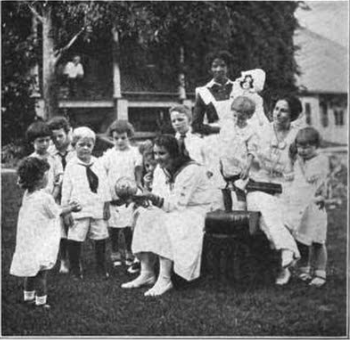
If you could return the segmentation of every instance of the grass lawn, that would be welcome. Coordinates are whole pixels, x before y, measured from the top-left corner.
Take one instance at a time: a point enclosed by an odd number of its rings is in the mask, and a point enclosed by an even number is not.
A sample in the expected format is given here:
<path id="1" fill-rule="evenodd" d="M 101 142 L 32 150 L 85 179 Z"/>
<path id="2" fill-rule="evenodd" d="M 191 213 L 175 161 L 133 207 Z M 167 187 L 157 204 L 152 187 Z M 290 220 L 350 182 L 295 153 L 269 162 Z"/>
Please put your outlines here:
<path id="1" fill-rule="evenodd" d="M 220 281 L 208 276 L 203 277 L 196 282 L 186 285 L 182 285 L 159 298 L 145 298 L 142 293 L 147 289 L 129 290 L 121 290 L 120 285 L 134 277 L 126 273 L 125 268 L 111 269 L 112 275 L 107 281 L 99 278 L 95 275 L 92 245 L 87 241 L 83 250 L 85 277 L 81 282 L 72 281 L 68 276 L 58 274 L 57 267 L 53 269 L 49 277 L 49 299 L 52 309 L 48 312 L 27 307 L 21 304 L 22 292 L 22 280 L 9 275 L 9 269 L 15 245 L 16 223 L 20 193 L 12 183 L 8 174 L 2 176 L 2 336 L 174 336 L 327 336 L 331 338 L 348 336 L 347 321 L 347 213 L 346 208 L 330 211 L 328 241 L 329 259 L 327 284 L 321 288 L 312 288 L 294 278 L 286 287 L 276 287 L 273 283 L 273 278 L 268 275 L 262 279 L 235 285 L 230 281 Z"/>

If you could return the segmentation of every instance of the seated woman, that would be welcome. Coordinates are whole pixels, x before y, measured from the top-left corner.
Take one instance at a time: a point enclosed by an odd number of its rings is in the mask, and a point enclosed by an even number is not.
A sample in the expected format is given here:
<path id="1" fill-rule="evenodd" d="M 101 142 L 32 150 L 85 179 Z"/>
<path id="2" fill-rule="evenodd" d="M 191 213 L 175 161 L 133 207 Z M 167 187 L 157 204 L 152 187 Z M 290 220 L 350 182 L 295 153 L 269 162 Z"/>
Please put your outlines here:
<path id="1" fill-rule="evenodd" d="M 281 184 L 282 188 L 287 185 L 287 181 L 292 173 L 292 165 L 289 156 L 289 148 L 295 139 L 298 129 L 290 123 L 298 118 L 302 110 L 301 102 L 295 97 L 286 96 L 279 99 L 275 104 L 273 111 L 273 121 L 259 131 L 257 156 L 254 160 L 251 171 L 251 178 L 256 181 Z M 261 211 L 260 229 L 265 233 L 273 248 L 281 252 L 281 270 L 276 280 L 276 284 L 283 285 L 289 281 L 291 274 L 288 268 L 300 255 L 295 241 L 292 235 L 285 225 L 284 220 L 285 203 L 283 191 L 281 195 L 273 195 L 260 191 L 247 192 L 247 206 L 249 211 Z"/>
<path id="2" fill-rule="evenodd" d="M 152 288 L 145 292 L 145 296 L 158 296 L 173 288 L 171 277 L 172 271 L 188 281 L 198 278 L 200 274 L 200 269 L 205 215 L 210 207 L 210 187 L 204 168 L 196 163 L 188 157 L 182 154 L 176 138 L 170 135 L 161 135 L 154 140 L 154 154 L 158 165 L 154 173 L 152 193 L 146 193 L 147 198 L 154 204 L 151 208 L 143 209 L 140 213 L 134 230 L 132 250 L 141 262 L 141 271 L 139 276 L 133 281 L 123 284 L 121 288 L 135 288 L 155 284 Z M 155 260 L 158 256 L 159 260 L 159 275 L 156 280 L 154 268 Z"/>

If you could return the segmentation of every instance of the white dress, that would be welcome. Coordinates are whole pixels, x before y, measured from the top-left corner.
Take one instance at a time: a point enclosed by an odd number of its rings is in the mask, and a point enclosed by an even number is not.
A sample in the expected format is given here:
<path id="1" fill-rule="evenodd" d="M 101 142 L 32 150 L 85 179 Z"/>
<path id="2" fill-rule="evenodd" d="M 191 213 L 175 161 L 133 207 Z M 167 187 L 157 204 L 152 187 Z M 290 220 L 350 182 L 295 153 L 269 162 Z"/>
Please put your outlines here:
<path id="1" fill-rule="evenodd" d="M 106 169 L 111 196 L 113 200 L 117 200 L 118 198 L 115 191 L 115 187 L 116 181 L 122 177 L 127 177 L 136 182 L 135 168 L 142 165 L 142 156 L 136 147 L 131 146 L 127 149 L 122 151 L 115 148 L 108 149 L 100 159 Z M 125 223 L 127 221 L 132 220 L 133 213 L 131 207 L 127 208 L 123 206 L 116 207 L 111 205 L 110 208 L 111 216 L 108 222 L 109 227 L 122 228 L 129 226 L 129 222 Z"/>
<path id="2" fill-rule="evenodd" d="M 175 273 L 189 281 L 198 278 L 200 274 L 200 269 L 205 217 L 209 209 L 211 199 L 208 181 L 207 177 L 203 168 L 195 163 L 191 163 L 180 170 L 175 178 L 174 183 L 170 183 L 168 178 L 163 170 L 157 167 L 154 176 L 153 193 L 164 198 L 164 203 L 162 208 L 151 207 L 147 209 L 140 210 L 134 231 L 132 247 L 133 253 L 150 252 L 169 259 L 173 261 Z"/>
<path id="3" fill-rule="evenodd" d="M 10 270 L 10 274 L 21 277 L 32 277 L 37 275 L 39 271 L 51 269 L 56 263 L 61 235 L 60 220 L 59 218 L 61 211 L 60 207 L 55 203 L 53 197 L 43 190 L 39 190 L 32 193 L 25 192 L 23 198 L 22 205 L 20 209 L 17 226 L 16 247 Z"/>
<path id="4" fill-rule="evenodd" d="M 327 228 L 327 214 L 325 209 L 320 209 L 313 201 L 317 190 L 326 185 L 326 180 L 328 172 L 328 160 L 326 156 L 322 155 L 317 155 L 311 159 L 304 161 L 298 157 L 294 167 L 294 179 L 288 192 L 287 202 L 285 214 L 286 224 L 293 232 L 295 239 L 303 244 L 310 245 L 314 242 L 323 244 L 326 240 Z"/>
<path id="5" fill-rule="evenodd" d="M 273 127 L 273 123 L 270 123 L 259 133 L 257 157 L 254 161 L 251 169 L 250 176 L 253 180 L 264 182 L 281 183 L 284 192 L 280 195 L 272 195 L 259 191 L 249 192 L 247 195 L 247 207 L 249 211 L 258 211 L 261 213 L 260 224 L 260 229 L 264 232 L 271 243 L 272 247 L 278 250 L 289 250 L 293 252 L 295 258 L 299 258 L 300 256 L 296 243 L 291 233 L 284 224 L 285 199 L 284 199 L 286 183 L 284 177 L 289 159 L 289 146 L 294 140 L 298 129 L 291 127 L 289 133 L 282 143 L 278 143 Z"/>

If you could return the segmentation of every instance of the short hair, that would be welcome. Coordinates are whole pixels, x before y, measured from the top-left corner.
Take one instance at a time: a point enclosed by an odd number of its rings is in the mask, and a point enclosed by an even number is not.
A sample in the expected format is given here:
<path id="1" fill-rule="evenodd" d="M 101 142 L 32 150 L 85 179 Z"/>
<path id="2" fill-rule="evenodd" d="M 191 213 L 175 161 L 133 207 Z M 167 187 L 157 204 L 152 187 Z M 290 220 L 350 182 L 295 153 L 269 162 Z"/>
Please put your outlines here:
<path id="1" fill-rule="evenodd" d="M 232 64 L 233 58 L 232 54 L 225 50 L 219 50 L 221 51 L 216 51 L 208 53 L 205 59 L 206 61 L 207 67 L 210 68 L 212 64 L 215 59 L 222 59 L 226 64 L 226 66 L 230 66 Z"/>
<path id="2" fill-rule="evenodd" d="M 169 110 L 169 112 L 170 116 L 172 112 L 178 112 L 186 115 L 191 123 L 192 119 L 192 112 L 190 108 L 188 106 L 184 105 L 177 105 L 172 107 Z"/>
<path id="3" fill-rule="evenodd" d="M 315 146 L 318 148 L 320 146 L 321 142 L 321 136 L 320 134 L 315 128 L 311 127 L 306 127 L 301 129 L 300 129 L 297 134 L 295 139 L 295 143 L 303 145 L 307 144 Z"/>
<path id="4" fill-rule="evenodd" d="M 275 101 L 274 106 L 275 106 L 277 102 L 283 100 L 287 102 L 290 110 L 290 120 L 293 121 L 297 119 L 301 113 L 303 109 L 301 101 L 296 96 L 290 95 L 282 95 Z"/>
<path id="5" fill-rule="evenodd" d="M 250 118 L 252 117 L 255 111 L 256 107 L 256 106 L 253 100 L 245 96 L 237 96 L 233 101 L 231 105 L 231 109 L 236 111 L 239 112 L 243 113 Z"/>
<path id="6" fill-rule="evenodd" d="M 51 131 L 56 130 L 62 129 L 67 133 L 69 132 L 71 127 L 68 120 L 65 117 L 61 116 L 54 116 L 48 123 L 48 125 Z"/>
<path id="7" fill-rule="evenodd" d="M 45 160 L 34 157 L 25 157 L 19 164 L 17 169 L 18 179 L 18 184 L 21 188 L 31 190 L 35 187 L 38 181 L 42 179 L 45 173 L 50 167 L 49 163 Z"/>
<path id="8" fill-rule="evenodd" d="M 133 137 L 134 135 L 134 129 L 133 125 L 126 120 L 115 120 L 110 126 L 108 129 L 108 134 L 111 138 L 113 134 L 113 132 L 122 133 L 126 133 L 128 137 Z"/>
<path id="9" fill-rule="evenodd" d="M 47 123 L 43 121 L 36 121 L 29 126 L 26 131 L 26 138 L 29 143 L 31 143 L 35 141 L 35 139 L 42 137 L 51 137 L 52 133 Z"/>
<path id="10" fill-rule="evenodd" d="M 74 128 L 72 139 L 72 145 L 75 146 L 77 142 L 81 139 L 86 138 L 93 140 L 94 144 L 96 140 L 96 134 L 90 128 L 86 127 L 82 126 L 84 127 L 79 127 L 75 129 Z"/>

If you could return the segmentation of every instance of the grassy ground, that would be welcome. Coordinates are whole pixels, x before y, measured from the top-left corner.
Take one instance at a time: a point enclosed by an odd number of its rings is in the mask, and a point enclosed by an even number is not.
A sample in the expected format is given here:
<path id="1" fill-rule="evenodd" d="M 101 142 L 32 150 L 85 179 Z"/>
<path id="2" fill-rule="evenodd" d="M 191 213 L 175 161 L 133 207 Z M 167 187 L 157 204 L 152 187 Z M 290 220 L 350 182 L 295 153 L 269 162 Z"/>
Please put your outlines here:
<path id="1" fill-rule="evenodd" d="M 66 335 L 117 336 L 328 336 L 332 338 L 348 335 L 346 319 L 347 311 L 347 237 L 346 208 L 330 211 L 329 216 L 329 236 L 328 247 L 329 253 L 328 280 L 326 285 L 319 289 L 310 287 L 294 278 L 287 287 L 277 287 L 273 285 L 273 278 L 269 272 L 260 279 L 251 280 L 239 284 L 213 278 L 207 275 L 196 282 L 186 285 L 182 285 L 159 298 L 146 298 L 142 295 L 145 289 L 126 291 L 121 289 L 120 284 L 134 277 L 126 273 L 125 268 L 112 269 L 112 275 L 107 281 L 98 278 L 94 271 L 93 251 L 90 242 L 85 245 L 83 254 L 86 273 L 84 280 L 80 282 L 72 281 L 69 276 L 59 275 L 55 267 L 49 278 L 49 299 L 52 309 L 48 312 L 28 308 L 20 303 L 22 295 L 22 281 L 9 275 L 9 269 L 15 245 L 15 235 L 17 215 L 21 193 L 13 184 L 13 175 L 2 173 L 2 336 L 61 336 Z"/>

